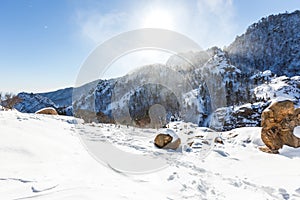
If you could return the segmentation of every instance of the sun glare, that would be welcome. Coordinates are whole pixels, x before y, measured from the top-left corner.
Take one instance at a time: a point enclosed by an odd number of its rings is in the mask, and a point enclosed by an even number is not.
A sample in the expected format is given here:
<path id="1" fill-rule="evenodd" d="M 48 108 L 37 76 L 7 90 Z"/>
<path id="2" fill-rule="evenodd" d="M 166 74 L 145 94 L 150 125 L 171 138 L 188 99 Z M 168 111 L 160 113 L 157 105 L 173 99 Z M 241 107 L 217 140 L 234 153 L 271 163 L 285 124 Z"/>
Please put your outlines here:
<path id="1" fill-rule="evenodd" d="M 153 10 L 148 13 L 144 19 L 142 23 L 142 26 L 146 28 L 161 28 L 170 29 L 174 28 L 174 20 L 171 14 L 167 11 L 157 9 L 159 10 Z"/>

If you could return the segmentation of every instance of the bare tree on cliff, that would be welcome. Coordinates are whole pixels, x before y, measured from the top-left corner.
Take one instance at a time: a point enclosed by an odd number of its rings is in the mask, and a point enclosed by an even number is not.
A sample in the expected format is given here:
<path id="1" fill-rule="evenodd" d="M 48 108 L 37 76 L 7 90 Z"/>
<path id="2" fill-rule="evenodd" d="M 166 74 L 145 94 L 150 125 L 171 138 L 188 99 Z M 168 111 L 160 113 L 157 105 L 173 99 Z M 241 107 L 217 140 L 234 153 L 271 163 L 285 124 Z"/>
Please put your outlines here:
<path id="1" fill-rule="evenodd" d="M 3 107 L 7 108 L 8 109 L 12 109 L 16 104 L 21 102 L 23 100 L 18 97 L 18 96 L 11 93 L 6 93 L 4 96 L 4 98 L 1 103 Z"/>

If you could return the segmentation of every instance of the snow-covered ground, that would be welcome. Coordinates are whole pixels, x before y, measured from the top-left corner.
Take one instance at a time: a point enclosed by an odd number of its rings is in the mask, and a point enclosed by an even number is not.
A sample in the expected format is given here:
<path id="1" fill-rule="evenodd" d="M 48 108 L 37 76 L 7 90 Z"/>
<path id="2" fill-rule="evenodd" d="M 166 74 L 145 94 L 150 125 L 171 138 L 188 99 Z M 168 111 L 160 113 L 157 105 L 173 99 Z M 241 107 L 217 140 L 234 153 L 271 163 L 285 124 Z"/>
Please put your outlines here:
<path id="1" fill-rule="evenodd" d="M 16 111 L 0 111 L 0 200 L 27 199 L 71 200 L 109 199 L 198 199 L 300 199 L 300 150 L 286 147 L 278 155 L 268 154 L 259 151 L 257 147 L 262 144 L 260 137 L 260 128 L 241 128 L 217 134 L 224 140 L 224 144 L 214 144 L 212 150 L 208 144 L 210 140 L 205 136 L 212 133 L 207 129 L 195 127 L 191 124 L 173 123 L 169 129 L 152 130 L 148 129 L 134 129 L 130 127 L 105 124 L 81 124 L 79 120 L 70 117 L 23 114 Z M 135 174 L 131 173 L 123 173 L 104 163 L 98 162 L 85 147 L 80 135 L 88 141 L 102 145 L 105 141 L 110 143 L 122 151 L 134 153 L 138 155 L 161 155 L 168 163 L 167 167 L 152 173 Z M 179 135 L 185 132 L 198 137 L 193 144 L 192 148 L 183 148 L 183 152 L 179 151 L 169 151 L 155 148 L 152 141 L 158 132 L 171 132 Z M 201 159 L 208 150 L 211 150 L 207 157 Z M 190 140 L 187 135 L 184 140 Z M 134 132 L 139 134 L 129 134 Z"/>

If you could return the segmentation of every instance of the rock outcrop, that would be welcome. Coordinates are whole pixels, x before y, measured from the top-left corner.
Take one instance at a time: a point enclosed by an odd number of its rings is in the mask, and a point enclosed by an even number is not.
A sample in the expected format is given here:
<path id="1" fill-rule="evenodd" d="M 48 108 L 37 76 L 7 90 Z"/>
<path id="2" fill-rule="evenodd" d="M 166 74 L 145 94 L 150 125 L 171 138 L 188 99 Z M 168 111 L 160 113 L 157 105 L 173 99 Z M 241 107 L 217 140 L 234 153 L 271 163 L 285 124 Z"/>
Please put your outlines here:
<path id="1" fill-rule="evenodd" d="M 212 114 L 210 122 L 209 127 L 217 131 L 227 131 L 231 130 L 235 128 L 246 127 L 257 127 L 261 125 L 261 115 L 264 109 L 265 109 L 269 106 L 271 102 L 270 101 L 268 102 L 263 102 L 249 103 L 234 107 L 227 107 L 219 108 Z"/>
<path id="2" fill-rule="evenodd" d="M 266 146 L 259 149 L 265 152 L 272 153 L 278 153 L 278 150 L 284 146 L 282 145 L 287 145 L 295 148 L 300 147 L 300 138 L 296 137 L 293 133 L 295 127 L 300 125 L 300 108 L 295 109 L 293 101 L 287 100 L 276 102 L 272 104 L 262 112 L 262 121 L 261 125 L 262 125 L 261 137 Z"/>

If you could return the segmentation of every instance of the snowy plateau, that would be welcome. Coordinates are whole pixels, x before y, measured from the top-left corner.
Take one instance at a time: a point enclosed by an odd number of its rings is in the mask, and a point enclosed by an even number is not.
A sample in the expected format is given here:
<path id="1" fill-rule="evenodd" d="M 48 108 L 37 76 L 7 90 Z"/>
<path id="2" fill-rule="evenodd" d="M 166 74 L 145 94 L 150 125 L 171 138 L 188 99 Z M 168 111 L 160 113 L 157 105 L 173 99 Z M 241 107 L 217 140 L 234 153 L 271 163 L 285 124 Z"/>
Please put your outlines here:
<path id="1" fill-rule="evenodd" d="M 38 199 L 49 200 L 73 199 L 164 199 L 168 200 L 195 199 L 259 199 L 263 200 L 284 199 L 300 199 L 300 150 L 285 146 L 276 154 L 268 154 L 260 151 L 258 147 L 264 145 L 261 139 L 261 113 L 273 102 L 285 99 L 292 100 L 296 108 L 300 106 L 300 10 L 295 12 L 268 16 L 251 26 L 231 44 L 223 49 L 215 47 L 199 52 L 187 52 L 177 55 L 171 56 L 165 64 L 156 64 L 145 66 L 125 76 L 107 80 L 97 80 L 77 88 L 69 88 L 47 93 L 19 93 L 18 97 L 23 100 L 10 111 L 0 107 L 0 200 Z M 101 145 L 110 144 L 119 149 L 130 154 L 160 158 L 166 165 L 158 170 L 147 173 L 135 173 L 120 170 L 117 165 L 126 162 L 122 157 L 109 158 L 104 147 L 100 153 L 105 159 L 97 160 L 86 144 Z M 177 151 L 155 148 L 154 139 L 158 133 L 173 133 L 182 139 L 182 144 L 189 143 L 192 136 L 193 140 L 192 146 L 182 145 Z M 150 107 L 158 104 L 164 107 L 165 121 L 161 123 L 169 128 L 148 127 Z M 35 112 L 46 107 L 53 107 L 60 115 L 40 115 Z M 148 84 L 149 80 L 153 83 L 154 77 L 176 87 L 172 90 L 159 84 Z M 294 134 L 300 137 L 300 127 L 295 127 Z M 215 142 L 214 137 L 222 138 L 223 144 Z M 185 80 L 189 82 L 188 87 L 184 87 Z M 123 117 L 126 112 L 131 116 Z M 177 75 L 183 79 L 175 79 Z"/>

